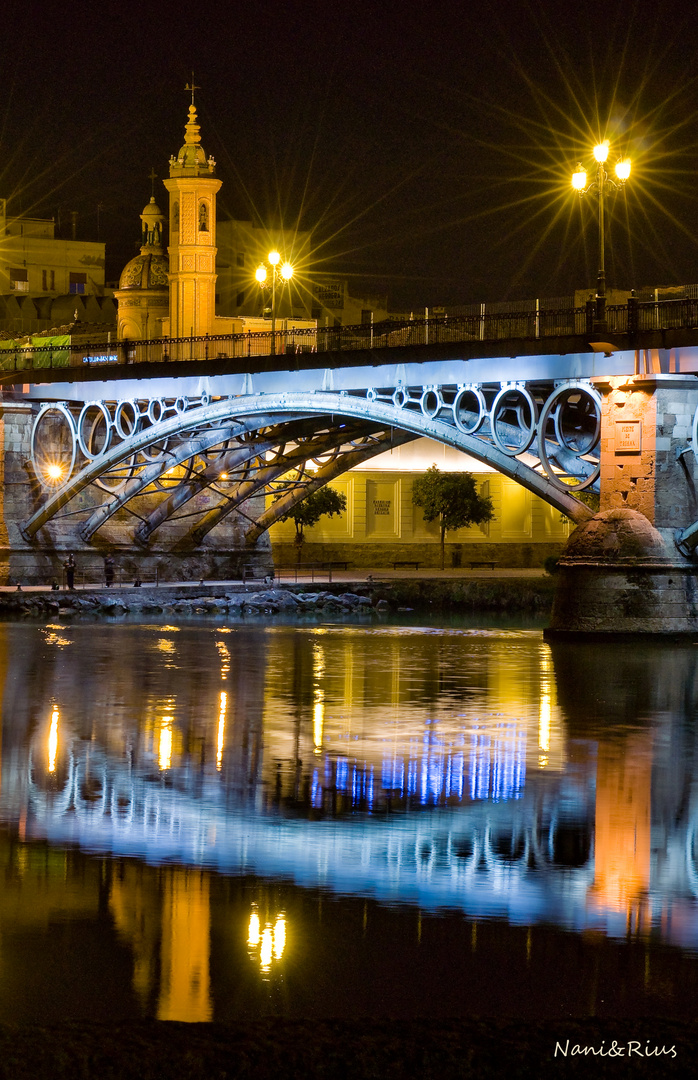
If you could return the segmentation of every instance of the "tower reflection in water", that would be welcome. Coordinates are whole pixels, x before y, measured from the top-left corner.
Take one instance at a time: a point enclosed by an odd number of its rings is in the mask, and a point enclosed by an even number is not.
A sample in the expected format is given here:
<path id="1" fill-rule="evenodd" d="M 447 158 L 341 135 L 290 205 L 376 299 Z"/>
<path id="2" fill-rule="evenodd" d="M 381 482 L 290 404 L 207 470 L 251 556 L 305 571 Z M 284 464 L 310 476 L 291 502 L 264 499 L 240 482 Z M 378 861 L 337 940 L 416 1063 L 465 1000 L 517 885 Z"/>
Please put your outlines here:
<path id="1" fill-rule="evenodd" d="M 697 948 L 693 715 L 697 673 L 693 650 L 639 647 L 606 649 L 545 645 L 537 632 L 482 632 L 399 628 L 142 626 L 4 627 L 0 628 L 4 682 L 0 813 L 19 841 L 47 840 L 56 852 L 72 844 L 109 858 L 98 885 L 119 939 L 132 954 L 132 990 L 141 1010 L 165 1019 L 213 1019 L 211 888 L 218 875 L 253 875 L 256 882 L 289 881 L 327 895 L 358 896 L 432 912 L 460 910 L 465 917 L 602 930 L 605 935 L 659 939 Z M 299 956 L 292 915 L 270 890 L 237 905 L 230 934 L 263 980 L 281 977 L 289 955 Z M 81 888 L 56 889 L 40 903 L 23 846 L 10 838 L 7 849 L 16 898 L 31 897 L 22 918 L 45 920 L 49 911 L 68 919 Z M 92 883 L 74 910 L 92 909 Z"/>

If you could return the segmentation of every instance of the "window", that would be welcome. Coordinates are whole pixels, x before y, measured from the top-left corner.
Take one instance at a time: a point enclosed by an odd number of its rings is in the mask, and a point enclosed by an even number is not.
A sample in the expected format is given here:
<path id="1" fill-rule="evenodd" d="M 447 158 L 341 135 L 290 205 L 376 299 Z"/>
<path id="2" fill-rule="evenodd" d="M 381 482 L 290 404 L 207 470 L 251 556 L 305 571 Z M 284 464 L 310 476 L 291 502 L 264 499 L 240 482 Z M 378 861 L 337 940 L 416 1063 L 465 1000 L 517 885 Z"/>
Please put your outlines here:
<path id="1" fill-rule="evenodd" d="M 25 292 L 29 292 L 28 276 L 28 272 L 25 268 L 19 269 L 10 268 L 9 273 L 11 290 Z"/>
<path id="2" fill-rule="evenodd" d="M 368 309 L 362 309 L 361 314 L 361 324 L 370 324 L 372 320 L 372 310 Z"/>
<path id="3" fill-rule="evenodd" d="M 245 267 L 245 252 L 238 252 L 236 258 L 238 268 L 239 267 Z"/>
<path id="4" fill-rule="evenodd" d="M 243 306 L 245 299 L 245 295 L 244 291 L 237 293 L 236 302 L 236 306 L 239 307 Z"/>
<path id="5" fill-rule="evenodd" d="M 70 272 L 69 279 L 69 290 L 71 294 L 84 294 L 87 281 L 87 274 L 79 272 Z"/>

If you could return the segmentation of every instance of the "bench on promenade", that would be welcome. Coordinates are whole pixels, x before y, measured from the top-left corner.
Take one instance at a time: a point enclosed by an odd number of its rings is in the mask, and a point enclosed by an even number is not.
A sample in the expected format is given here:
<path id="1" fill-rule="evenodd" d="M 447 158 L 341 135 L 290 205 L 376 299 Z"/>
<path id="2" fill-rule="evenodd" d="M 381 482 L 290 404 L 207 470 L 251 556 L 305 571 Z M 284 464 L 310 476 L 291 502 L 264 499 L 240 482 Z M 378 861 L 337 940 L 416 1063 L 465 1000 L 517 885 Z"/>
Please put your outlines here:
<path id="1" fill-rule="evenodd" d="M 471 569 L 480 568 L 484 568 L 486 567 L 494 571 L 495 565 L 495 561 L 484 561 L 470 561 L 469 565 Z"/>
<path id="2" fill-rule="evenodd" d="M 393 562 L 393 569 L 412 567 L 414 570 L 418 570 L 420 566 L 420 561 L 410 560 L 398 560 Z"/>

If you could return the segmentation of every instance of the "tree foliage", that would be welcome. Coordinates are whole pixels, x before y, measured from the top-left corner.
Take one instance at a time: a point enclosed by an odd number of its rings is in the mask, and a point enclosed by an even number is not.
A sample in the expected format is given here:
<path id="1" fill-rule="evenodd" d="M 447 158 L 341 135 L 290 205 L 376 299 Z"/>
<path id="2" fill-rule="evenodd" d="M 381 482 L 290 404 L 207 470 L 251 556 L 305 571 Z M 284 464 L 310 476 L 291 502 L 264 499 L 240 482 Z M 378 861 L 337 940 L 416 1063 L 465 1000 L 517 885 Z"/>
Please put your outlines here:
<path id="1" fill-rule="evenodd" d="M 478 493 L 475 477 L 470 472 L 441 472 L 434 463 L 422 476 L 415 479 L 413 486 L 413 503 L 421 508 L 426 522 L 438 520 L 440 528 L 441 554 L 441 568 L 444 569 L 444 553 L 446 533 L 452 530 L 487 522 L 493 518 L 493 508 L 491 499 Z"/>
<path id="2" fill-rule="evenodd" d="M 296 542 L 302 545 L 304 538 L 304 528 L 313 526 L 324 516 L 332 516 L 342 514 L 346 509 L 346 496 L 342 493 L 329 486 L 325 486 L 313 492 L 292 507 L 281 519 L 282 521 L 293 520 L 296 528 Z"/>

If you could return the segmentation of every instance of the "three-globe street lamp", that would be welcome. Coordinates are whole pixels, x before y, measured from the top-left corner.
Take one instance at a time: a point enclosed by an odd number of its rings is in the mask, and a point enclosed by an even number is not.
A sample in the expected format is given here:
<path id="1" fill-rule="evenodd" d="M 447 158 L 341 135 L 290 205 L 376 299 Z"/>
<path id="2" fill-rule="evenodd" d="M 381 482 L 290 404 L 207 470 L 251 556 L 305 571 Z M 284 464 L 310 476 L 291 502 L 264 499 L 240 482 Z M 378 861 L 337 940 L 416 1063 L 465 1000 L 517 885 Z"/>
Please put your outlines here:
<path id="1" fill-rule="evenodd" d="M 283 284 L 287 284 L 293 276 L 293 266 L 287 261 L 282 262 L 278 251 L 274 250 L 267 255 L 267 264 L 261 263 L 255 273 L 256 280 L 262 289 L 271 288 L 272 295 L 271 310 L 272 329 L 271 336 L 271 354 L 275 355 L 275 332 L 276 310 L 275 296 L 277 279 Z M 267 281 L 268 276 L 272 277 L 271 282 Z"/>
<path id="2" fill-rule="evenodd" d="M 596 299 L 596 309 L 595 330 L 602 331 L 607 330 L 606 317 L 605 248 L 604 196 L 607 186 L 615 193 L 622 188 L 629 177 L 632 163 L 629 158 L 619 159 L 615 167 L 616 180 L 609 178 L 605 168 L 610 149 L 609 141 L 605 140 L 594 147 L 593 154 L 597 165 L 595 178 L 587 185 L 587 172 L 580 162 L 572 177 L 572 185 L 581 197 L 595 190 L 598 194 L 599 262 Z"/>

